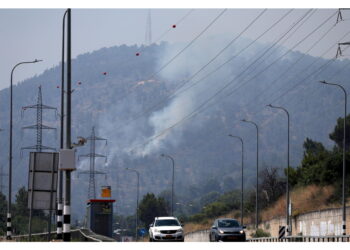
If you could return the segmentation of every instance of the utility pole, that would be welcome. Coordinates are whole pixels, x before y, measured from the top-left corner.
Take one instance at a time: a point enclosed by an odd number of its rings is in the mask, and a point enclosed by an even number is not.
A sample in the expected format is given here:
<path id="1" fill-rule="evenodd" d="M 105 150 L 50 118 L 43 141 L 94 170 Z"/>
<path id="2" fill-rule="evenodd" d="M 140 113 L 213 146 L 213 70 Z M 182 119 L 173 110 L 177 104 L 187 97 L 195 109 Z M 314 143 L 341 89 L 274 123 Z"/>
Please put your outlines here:
<path id="1" fill-rule="evenodd" d="M 175 167 L 175 163 L 174 158 L 169 155 L 163 154 L 160 155 L 163 157 L 165 157 L 170 159 L 172 163 L 172 185 L 171 202 L 171 216 L 174 216 L 174 177 Z"/>
<path id="2" fill-rule="evenodd" d="M 256 230 L 258 229 L 259 221 L 259 205 L 258 207 L 259 201 L 259 197 L 258 199 L 259 191 L 259 184 L 258 180 L 259 170 L 259 131 L 258 126 L 255 122 L 251 121 L 248 121 L 244 119 L 243 118 L 242 122 L 244 122 L 252 124 L 256 127 L 257 142 L 256 145 L 257 149 L 256 150 L 256 165 L 257 163 L 256 170 L 256 216 L 255 220 L 256 220 L 255 224 Z"/>
<path id="3" fill-rule="evenodd" d="M 344 111 L 343 132 L 343 168 L 342 175 L 343 173 L 342 180 L 342 234 L 346 236 L 346 183 L 345 185 L 346 178 L 345 180 L 346 174 L 346 127 L 347 107 L 347 92 L 343 86 L 339 84 L 326 82 L 327 81 L 320 81 L 321 83 L 338 87 L 343 90 L 344 96 Z"/>
<path id="4" fill-rule="evenodd" d="M 60 122 L 60 150 L 64 150 L 64 123 L 65 113 L 64 96 L 65 92 L 64 91 L 65 89 L 64 82 L 65 56 L 64 57 L 65 50 L 65 21 L 68 10 L 66 10 L 63 16 L 62 25 L 62 49 L 61 76 L 61 99 Z M 58 178 L 57 183 L 58 181 L 57 204 L 57 239 L 62 241 L 63 237 L 63 182 L 63 171 L 59 169 L 58 170 Z"/>
<path id="5" fill-rule="evenodd" d="M 10 119 L 9 140 L 9 162 L 8 183 L 8 194 L 7 215 L 7 228 L 6 239 L 11 241 L 12 237 L 12 217 L 11 212 L 12 190 L 12 158 L 13 142 L 12 138 L 13 130 L 13 74 L 15 69 L 19 66 L 25 64 L 30 64 L 40 62 L 43 60 L 39 60 L 35 59 L 34 61 L 26 61 L 18 63 L 12 68 L 10 82 Z"/>
<path id="6" fill-rule="evenodd" d="M 90 143 L 90 152 L 89 154 L 81 155 L 78 157 L 89 157 L 90 161 L 90 167 L 89 171 L 81 171 L 78 176 L 81 174 L 89 174 L 89 178 L 88 199 L 96 199 L 96 190 L 95 185 L 96 187 L 95 180 L 95 175 L 100 174 L 105 174 L 104 172 L 96 171 L 95 168 L 95 158 L 102 157 L 102 158 L 106 158 L 106 156 L 104 155 L 99 154 L 95 153 L 96 141 L 105 141 L 107 145 L 107 139 L 102 138 L 95 135 L 95 131 L 94 127 L 92 127 L 92 131 L 90 137 L 87 137 L 86 140 L 91 142 Z"/>
<path id="7" fill-rule="evenodd" d="M 71 96 L 72 92 L 71 87 L 71 9 L 68 9 L 67 12 L 67 97 L 66 128 L 66 144 L 65 149 L 72 149 L 71 136 Z M 63 241 L 71 241 L 71 206 L 70 208 L 71 200 L 71 172 L 75 169 L 71 168 L 72 169 L 66 168 L 68 169 L 64 169 L 65 183 L 64 196 L 63 219 Z"/>
<path id="8" fill-rule="evenodd" d="M 244 181 L 243 183 L 244 177 L 244 142 L 242 138 L 241 137 L 230 134 L 228 135 L 231 137 L 236 138 L 240 140 L 241 144 L 241 158 L 242 156 L 241 163 L 241 225 L 243 226 L 244 209 L 243 205 L 244 199 Z"/>
<path id="9" fill-rule="evenodd" d="M 345 108 L 344 112 L 345 112 L 344 116 L 343 141 L 343 170 L 342 191 L 342 205 L 343 203 L 342 211 L 343 215 L 342 216 L 342 234 L 346 236 L 346 193 L 345 186 L 346 164 L 346 127 L 347 105 L 347 93 L 344 87 L 338 84 L 333 83 L 329 83 L 325 81 L 321 81 L 321 83 L 336 86 L 340 88 L 341 88 L 345 95 Z M 346 42 L 340 43 L 338 43 L 338 47 L 336 55 L 336 58 L 343 55 L 341 47 L 343 46 L 350 45 L 350 41 Z M 337 23 L 338 25 L 339 21 L 343 21 L 342 12 L 342 11 L 346 10 L 350 10 L 350 8 L 339 8 L 338 13 L 336 25 Z"/>
<path id="10" fill-rule="evenodd" d="M 289 181 L 289 177 L 290 157 L 290 116 L 288 110 L 282 107 L 273 106 L 272 104 L 269 104 L 268 107 L 283 110 L 287 115 L 287 172 L 286 191 L 286 226 L 287 236 L 289 236 L 292 234 L 292 230 L 290 220 L 289 208 L 291 204 L 290 203 L 290 198 Z"/>
<path id="11" fill-rule="evenodd" d="M 7 176 L 8 175 L 3 172 L 3 167 L 4 166 L 0 165 L 0 193 L 4 194 L 3 189 L 5 186 L 3 183 L 3 177 Z"/>
<path id="12" fill-rule="evenodd" d="M 138 214 L 139 198 L 139 183 L 140 175 L 139 171 L 135 170 L 136 169 L 126 168 L 126 170 L 134 172 L 137 174 L 137 196 L 136 213 L 136 225 L 135 230 L 136 236 L 135 234 L 136 240 L 137 242 L 138 236 Z"/>

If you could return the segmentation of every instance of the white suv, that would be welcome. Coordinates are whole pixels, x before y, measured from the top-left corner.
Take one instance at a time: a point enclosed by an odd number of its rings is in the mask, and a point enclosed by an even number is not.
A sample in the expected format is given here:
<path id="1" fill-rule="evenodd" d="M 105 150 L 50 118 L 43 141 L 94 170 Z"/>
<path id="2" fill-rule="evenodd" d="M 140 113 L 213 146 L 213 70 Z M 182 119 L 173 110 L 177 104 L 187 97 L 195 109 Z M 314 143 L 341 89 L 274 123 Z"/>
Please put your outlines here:
<path id="1" fill-rule="evenodd" d="M 176 217 L 156 217 L 154 221 L 150 226 L 149 231 L 149 241 L 177 241 L 182 242 L 184 241 L 184 237 L 182 225 L 178 220 Z"/>

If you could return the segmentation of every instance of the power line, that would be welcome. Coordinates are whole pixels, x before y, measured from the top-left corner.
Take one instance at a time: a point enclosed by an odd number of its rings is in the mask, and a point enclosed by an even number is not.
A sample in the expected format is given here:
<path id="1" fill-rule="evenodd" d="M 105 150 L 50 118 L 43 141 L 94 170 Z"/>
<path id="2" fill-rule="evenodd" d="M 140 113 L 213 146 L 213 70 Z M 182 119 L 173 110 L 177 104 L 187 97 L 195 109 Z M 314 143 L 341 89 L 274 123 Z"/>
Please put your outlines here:
<path id="1" fill-rule="evenodd" d="M 152 137 L 144 143 L 142 143 L 138 145 L 128 152 L 133 152 L 135 148 L 136 148 L 140 145 L 145 145 L 154 140 L 162 136 L 167 132 L 176 126 L 200 113 L 204 108 L 208 107 L 204 107 L 217 96 L 233 82 L 234 81 L 231 81 L 204 102 L 195 109 L 189 114 L 171 126 L 163 130 L 163 131 Z M 305 37 L 289 50 L 263 70 L 258 73 L 260 74 L 273 64 L 275 63 L 284 56 L 297 46 L 326 23 L 330 18 L 334 16 L 334 14 L 333 14 L 315 29 Z M 234 91 L 230 93 L 230 95 L 234 93 L 233 92 L 237 90 L 236 88 Z M 255 78 L 257 75 L 254 76 L 254 77 L 249 80 L 249 81 Z M 213 103 L 216 104 L 218 103 Z"/>
<path id="2" fill-rule="evenodd" d="M 155 75 L 157 75 L 165 68 L 171 63 L 179 56 L 188 48 L 199 38 L 218 20 L 227 10 L 228 9 L 225 9 L 219 13 L 201 32 L 188 44 L 181 50 L 176 54 L 166 63 L 161 67 L 156 72 L 151 75 L 148 79 L 152 79 Z"/>
<path id="3" fill-rule="evenodd" d="M 258 97 L 262 95 L 270 89 L 272 85 L 273 85 L 278 82 L 278 80 L 282 78 L 285 74 L 289 72 L 294 66 L 298 65 L 298 62 L 302 60 L 307 54 L 304 54 L 310 52 L 316 45 L 324 39 L 326 35 L 328 35 L 330 31 L 334 28 L 334 25 L 332 25 L 331 28 L 326 31 L 321 37 L 322 38 L 317 39 L 315 43 L 311 45 L 309 49 L 303 54 L 297 59 L 299 60 L 294 61 L 293 64 L 288 67 L 280 76 L 270 83 L 270 87 L 265 87 L 264 90 L 253 98 L 251 99 L 253 100 L 257 100 Z M 303 68 L 304 73 L 307 70 L 319 60 L 321 59 L 319 58 L 315 60 L 314 61 L 314 62 L 305 68 Z M 329 49 L 324 52 L 320 57 L 324 56 L 326 54 L 332 49 L 333 49 L 334 45 L 332 45 Z M 276 91 L 273 93 L 277 93 L 285 86 L 281 86 L 281 88 L 280 88 Z M 251 103 L 247 105 L 247 109 L 248 107 L 254 103 Z M 271 102 L 272 104 L 275 100 L 272 102 Z"/>
<path id="4" fill-rule="evenodd" d="M 240 37 L 266 12 L 266 9 L 261 12 L 261 13 L 257 15 L 251 23 L 244 29 L 222 49 L 210 60 L 204 65 L 195 73 L 176 87 L 173 91 L 164 98 L 155 104 L 139 113 L 135 115 L 135 117 L 129 120 L 121 126 L 120 127 L 124 126 L 153 111 L 153 109 L 157 107 L 161 104 L 168 100 L 170 98 L 178 94 L 180 94 L 176 92 L 181 89 L 185 84 L 189 82 L 202 71 L 211 63 L 216 59 L 227 49 Z M 292 10 L 286 13 L 281 19 L 268 29 L 269 30 L 285 17 L 289 14 Z M 263 33 L 266 34 L 266 32 Z M 196 82 L 197 83 L 200 81 Z M 187 90 L 186 88 L 185 91 Z M 184 91 L 180 92 L 181 93 Z"/>
<path id="5" fill-rule="evenodd" d="M 228 9 L 225 9 L 219 13 L 200 33 L 195 37 L 181 50 L 177 53 L 167 62 L 163 65 L 155 72 L 151 74 L 148 78 L 148 79 L 152 79 L 153 77 L 157 75 L 164 69 L 169 65 L 179 56 L 189 47 L 199 38 L 219 19 L 227 10 Z M 124 94 L 122 97 L 118 99 L 118 103 L 119 102 L 129 96 L 138 85 L 137 84 L 130 88 L 128 93 L 124 93 Z"/>

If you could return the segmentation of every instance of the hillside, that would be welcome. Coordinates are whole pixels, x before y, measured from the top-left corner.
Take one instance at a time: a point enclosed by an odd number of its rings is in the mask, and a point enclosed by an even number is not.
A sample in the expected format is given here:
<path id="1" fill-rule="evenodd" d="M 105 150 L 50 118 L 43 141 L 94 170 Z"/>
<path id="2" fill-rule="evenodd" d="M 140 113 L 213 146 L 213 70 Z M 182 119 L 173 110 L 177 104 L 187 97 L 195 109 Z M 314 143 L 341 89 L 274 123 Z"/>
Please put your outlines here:
<path id="1" fill-rule="evenodd" d="M 159 155 L 163 152 L 174 157 L 176 164 L 175 176 L 176 200 L 186 203 L 212 190 L 208 183 L 214 178 L 219 184 L 215 191 L 221 192 L 240 186 L 240 145 L 226 135 L 230 133 L 242 136 L 245 141 L 245 181 L 247 186 L 254 182 L 256 138 L 254 128 L 238 122 L 242 118 L 251 119 L 260 124 L 260 166 L 286 167 L 286 120 L 284 114 L 263 107 L 300 81 L 301 86 L 294 88 L 273 104 L 284 105 L 291 113 L 291 166 L 298 166 L 302 157 L 302 144 L 306 137 L 318 140 L 328 147 L 334 146 L 328 137 L 338 117 L 342 115 L 342 101 L 339 91 L 321 85 L 317 82 L 324 79 L 346 84 L 348 60 L 337 60 L 324 70 L 303 82 L 304 78 L 328 61 L 293 52 L 238 89 L 245 80 L 252 78 L 257 71 L 267 66 L 286 50 L 280 46 L 243 75 L 239 74 L 252 60 L 251 55 L 259 53 L 268 46 L 260 43 L 248 54 L 241 55 L 204 80 L 200 79 L 240 49 L 246 41 L 241 41 L 199 76 L 185 85 L 197 84 L 176 95 L 172 94 L 186 79 L 191 76 L 227 42 L 227 37 L 201 42 L 201 44 L 188 50 L 166 68 L 155 74 L 183 45 L 163 43 L 142 48 L 124 45 L 107 48 L 81 55 L 73 60 L 73 98 L 72 123 L 73 141 L 78 136 L 88 136 L 95 125 L 97 135 L 108 139 L 108 145 L 100 144 L 96 151 L 109 156 L 107 162 L 97 161 L 96 169 L 108 173 L 108 177 L 97 177 L 97 185 L 111 185 L 113 197 L 117 200 L 117 214 L 131 214 L 135 212 L 136 177 L 123 169 L 129 167 L 138 169 L 141 173 L 140 188 L 141 196 L 148 192 L 160 193 L 171 188 L 171 163 Z M 19 83 L 14 89 L 14 190 L 27 185 L 28 153 L 20 158 L 20 147 L 34 144 L 33 132 L 25 131 L 21 139 L 21 127 L 35 122 L 34 113 L 26 113 L 21 120 L 20 107 L 36 103 L 38 85 L 42 85 L 45 104 L 60 108 L 60 66 L 54 66 L 42 74 Z M 81 220 L 84 202 L 87 196 L 88 176 L 77 176 L 78 171 L 88 169 L 88 161 L 79 161 L 78 170 L 73 177 L 73 217 Z M 9 99 L 9 88 L 0 91 L 0 99 L 3 104 L 0 113 L 1 128 L 6 129 L 1 135 L 1 165 L 7 166 Z M 203 105 L 207 109 L 170 130 L 164 131 Z M 48 132 L 44 137 L 45 144 L 58 148 L 58 141 L 53 133 Z M 59 122 L 53 114 L 45 113 L 45 124 L 59 128 Z M 302 60 L 278 81 L 274 81 L 280 74 L 288 69 L 300 56 L 304 56 Z M 228 87 L 215 98 L 209 98 L 231 81 Z M 89 145 L 78 150 L 79 154 L 88 153 Z M 135 56 L 136 52 L 141 50 L 143 54 Z M 150 138 L 157 138 L 145 145 Z M 315 61 L 313 67 L 307 67 Z"/>

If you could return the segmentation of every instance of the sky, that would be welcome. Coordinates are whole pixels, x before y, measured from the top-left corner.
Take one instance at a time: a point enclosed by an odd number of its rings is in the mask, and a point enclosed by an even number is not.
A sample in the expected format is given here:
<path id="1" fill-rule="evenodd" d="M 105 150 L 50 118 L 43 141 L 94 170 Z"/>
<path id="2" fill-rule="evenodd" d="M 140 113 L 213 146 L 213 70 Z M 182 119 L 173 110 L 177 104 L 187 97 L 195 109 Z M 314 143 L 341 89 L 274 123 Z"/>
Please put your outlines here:
<path id="1" fill-rule="evenodd" d="M 201 5 L 192 5 L 186 8 L 186 4 L 178 7 L 164 8 L 156 8 L 165 6 L 159 3 L 146 8 L 142 4 L 131 6 L 107 6 L 101 8 L 85 3 L 72 7 L 72 54 L 73 58 L 80 54 L 93 51 L 101 48 L 125 44 L 130 45 L 145 43 L 145 38 L 148 10 L 151 9 L 151 28 L 153 41 L 188 42 L 201 32 L 222 10 L 224 6 L 231 6 L 205 34 L 202 38 L 223 34 L 229 35 L 239 33 L 262 9 L 261 5 L 255 3 L 256 8 L 245 9 L 245 7 L 228 5 L 208 7 Z M 70 4 L 53 5 L 46 8 L 46 4 L 30 5 L 16 1 L 16 5 L 0 6 L 0 89 L 7 88 L 10 83 L 10 71 L 18 62 L 42 59 L 41 63 L 23 65 L 17 68 L 14 74 L 14 84 L 31 77 L 59 64 L 61 56 L 62 24 L 62 18 L 65 10 L 64 6 L 70 6 Z M 245 37 L 254 39 L 261 30 L 277 20 L 287 9 L 269 8 L 263 20 L 246 33 Z M 343 34 L 348 31 L 349 22 L 345 21 L 338 24 L 333 34 L 326 38 L 318 50 L 313 50 L 312 55 L 316 56 Z M 302 30 L 306 33 L 313 29 L 335 11 L 337 7 L 333 9 L 324 9 L 318 10 Z M 298 7 L 285 22 L 285 26 L 289 25 L 305 13 L 306 9 Z M 156 40 L 190 11 L 192 7 L 196 7 L 175 29 L 171 29 L 161 40 Z M 274 36 L 267 36 L 261 42 L 273 42 Z M 350 17 L 350 11 L 343 11 L 344 18 Z M 297 40 L 290 39 L 289 43 L 285 44 L 286 48 Z M 329 58 L 333 57 L 335 52 L 325 56 Z M 336 22 L 336 15 L 332 20 Z M 276 32 L 276 37 L 280 33 Z"/>

